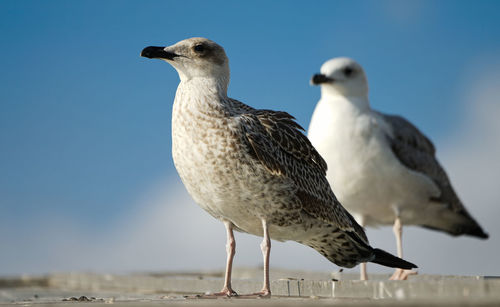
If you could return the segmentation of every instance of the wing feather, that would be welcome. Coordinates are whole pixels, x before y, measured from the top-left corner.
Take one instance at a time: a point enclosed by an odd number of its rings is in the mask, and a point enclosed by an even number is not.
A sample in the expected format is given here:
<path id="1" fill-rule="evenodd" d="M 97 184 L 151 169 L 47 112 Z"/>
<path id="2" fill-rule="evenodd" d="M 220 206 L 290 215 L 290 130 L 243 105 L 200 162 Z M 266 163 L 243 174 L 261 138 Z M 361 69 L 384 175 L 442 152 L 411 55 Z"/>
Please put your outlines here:
<path id="1" fill-rule="evenodd" d="M 392 151 L 402 164 L 412 170 L 420 173 L 428 177 L 436 184 L 440 191 L 440 195 L 430 197 L 430 200 L 446 205 L 449 210 L 463 217 L 467 221 L 467 225 L 457 226 L 447 232 L 456 235 L 466 233 L 483 237 L 486 236 L 479 225 L 468 212 L 453 188 L 449 179 L 445 171 L 438 161 L 435 155 L 436 151 L 432 142 L 417 128 L 403 117 L 379 113 L 392 130 L 392 135 L 387 135 Z"/>
<path id="2" fill-rule="evenodd" d="M 331 223 L 342 229 L 353 233 L 363 241 L 368 243 L 364 230 L 342 206 L 335 196 L 326 178 L 327 164 L 302 132 L 303 128 L 295 122 L 295 118 L 288 113 L 269 110 L 255 110 L 240 114 L 241 125 L 252 156 L 272 174 L 285 177 L 292 180 L 297 189 L 296 194 L 302 205 L 303 210 L 308 214 L 327 223 Z"/>

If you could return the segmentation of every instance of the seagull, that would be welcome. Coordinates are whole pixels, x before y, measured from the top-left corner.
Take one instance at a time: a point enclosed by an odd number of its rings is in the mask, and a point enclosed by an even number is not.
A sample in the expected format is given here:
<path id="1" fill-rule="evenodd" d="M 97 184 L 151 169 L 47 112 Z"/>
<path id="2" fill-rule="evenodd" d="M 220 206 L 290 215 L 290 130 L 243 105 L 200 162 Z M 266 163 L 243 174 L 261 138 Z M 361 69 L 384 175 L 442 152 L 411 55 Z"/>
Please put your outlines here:
<path id="1" fill-rule="evenodd" d="M 250 295 L 268 298 L 271 294 L 269 278 L 269 258 L 272 239 L 280 241 L 293 240 L 314 248 L 328 259 L 339 266 L 352 267 L 362 262 L 370 261 L 386 266 L 410 269 L 416 266 L 381 250 L 371 247 L 363 230 L 337 200 L 325 176 L 327 165 L 311 144 L 291 115 L 285 112 L 255 109 L 226 95 L 230 77 L 229 62 L 224 49 L 213 41 L 200 37 L 187 39 L 167 47 L 148 46 L 140 52 L 143 57 L 164 60 L 176 69 L 180 78 L 173 106 L 172 119 L 172 153 L 175 166 L 187 190 L 198 205 L 224 224 L 227 232 L 227 256 L 225 280 L 222 291 L 212 296 L 237 296 L 231 285 L 231 275 L 235 246 L 234 230 L 264 237 L 261 246 L 264 262 L 264 281 L 262 291 Z"/>
<path id="2" fill-rule="evenodd" d="M 469 235 L 485 239 L 489 237 L 467 211 L 455 192 L 447 175 L 435 156 L 435 148 L 432 142 L 412 124 L 401 116 L 389 115 L 371 109 L 368 97 L 368 82 L 363 68 L 354 60 L 342 57 L 329 60 L 322 65 L 320 73 L 313 76 L 311 80 L 312 85 L 321 85 L 321 97 L 313 113 L 308 132 L 309 139 L 330 166 L 327 177 L 340 201 L 362 226 L 392 225 L 396 237 L 398 257 L 402 258 L 402 225 L 417 225 L 427 228 L 444 232 L 454 236 Z M 404 279 L 417 272 L 397 269 L 391 278 L 397 280 Z M 366 279 L 366 264 L 361 264 L 361 279 Z"/>

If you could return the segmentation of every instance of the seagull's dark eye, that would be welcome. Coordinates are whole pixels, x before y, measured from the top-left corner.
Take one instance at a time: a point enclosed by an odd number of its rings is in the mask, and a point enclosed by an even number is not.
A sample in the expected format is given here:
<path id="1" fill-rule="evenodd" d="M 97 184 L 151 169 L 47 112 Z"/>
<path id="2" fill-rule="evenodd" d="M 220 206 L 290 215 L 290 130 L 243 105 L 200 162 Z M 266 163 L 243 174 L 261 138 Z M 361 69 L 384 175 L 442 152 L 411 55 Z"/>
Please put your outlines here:
<path id="1" fill-rule="evenodd" d="M 205 51 L 205 49 L 204 45 L 200 44 L 195 46 L 194 47 L 194 51 L 200 53 Z"/>
<path id="2" fill-rule="evenodd" d="M 351 67 L 347 67 L 345 68 L 344 68 L 343 72 L 346 77 L 349 77 L 351 74 L 352 76 L 353 70 Z"/>

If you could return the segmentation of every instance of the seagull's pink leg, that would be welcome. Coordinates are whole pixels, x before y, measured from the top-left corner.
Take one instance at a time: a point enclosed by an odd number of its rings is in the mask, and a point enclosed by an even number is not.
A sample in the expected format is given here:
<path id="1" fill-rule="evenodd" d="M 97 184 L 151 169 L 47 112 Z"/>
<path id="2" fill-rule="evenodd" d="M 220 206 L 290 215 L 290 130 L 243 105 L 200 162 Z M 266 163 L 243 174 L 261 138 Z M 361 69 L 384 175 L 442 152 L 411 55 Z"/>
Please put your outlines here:
<path id="1" fill-rule="evenodd" d="M 266 297 L 271 295 L 269 275 L 269 262 L 271 245 L 271 241 L 269 235 L 267 223 L 265 220 L 262 220 L 263 234 L 263 240 L 261 244 L 261 248 L 263 256 L 264 264 L 264 281 L 263 288 L 260 292 L 256 294 Z"/>
<path id="2" fill-rule="evenodd" d="M 199 296 L 197 296 L 201 298 L 220 297 L 226 296 L 227 297 L 237 296 L 237 293 L 232 289 L 231 282 L 232 266 L 233 260 L 235 253 L 235 249 L 236 245 L 235 240 L 233 233 L 233 224 L 228 221 L 224 221 L 225 226 L 227 234 L 227 243 L 226 245 L 227 259 L 225 277 L 224 285 L 221 291 L 216 293 L 207 294 Z"/>
<path id="3" fill-rule="evenodd" d="M 368 279 L 367 272 L 367 263 L 361 263 L 360 266 L 360 280 L 366 280 Z M 364 217 L 361 217 L 359 221 L 360 226 L 364 228 L 365 226 Z"/>
<path id="4" fill-rule="evenodd" d="M 224 286 L 221 292 L 226 294 L 228 296 L 233 296 L 238 294 L 232 289 L 231 284 L 232 265 L 235 252 L 236 245 L 235 240 L 233 233 L 233 224 L 228 221 L 224 221 L 226 229 L 227 235 L 227 242 L 226 246 L 227 258 L 225 278 Z"/>
<path id="5" fill-rule="evenodd" d="M 402 225 L 399 216 L 397 216 L 394 223 L 393 230 L 396 237 L 397 249 L 397 254 L 399 258 L 403 258 L 402 245 Z M 416 275 L 417 271 L 400 269 L 398 267 L 390 278 L 390 280 L 405 280 L 407 279 L 409 275 Z"/>
<path id="6" fill-rule="evenodd" d="M 262 219 L 263 235 L 263 240 L 261 244 L 261 249 L 263 254 L 264 264 L 264 282 L 263 289 L 259 292 L 246 295 L 239 295 L 231 288 L 231 279 L 232 263 L 235 252 L 235 242 L 233 234 L 233 226 L 232 222 L 224 221 L 227 232 L 227 261 L 224 287 L 221 292 L 202 295 L 198 295 L 193 297 L 186 297 L 189 298 L 210 298 L 225 297 L 248 298 L 268 298 L 271 296 L 269 275 L 269 261 L 271 244 L 267 222 Z"/>
<path id="7" fill-rule="evenodd" d="M 367 274 L 367 270 L 366 261 L 365 263 L 361 263 L 360 266 L 360 280 L 366 280 L 368 279 Z"/>
<path id="8" fill-rule="evenodd" d="M 263 234 L 263 240 L 260 246 L 262 251 L 264 264 L 264 280 L 263 287 L 261 291 L 256 293 L 245 295 L 239 295 L 238 298 L 270 298 L 271 296 L 270 286 L 269 271 L 269 261 L 271 245 L 270 237 L 269 235 L 267 222 L 264 220 L 262 220 Z"/>

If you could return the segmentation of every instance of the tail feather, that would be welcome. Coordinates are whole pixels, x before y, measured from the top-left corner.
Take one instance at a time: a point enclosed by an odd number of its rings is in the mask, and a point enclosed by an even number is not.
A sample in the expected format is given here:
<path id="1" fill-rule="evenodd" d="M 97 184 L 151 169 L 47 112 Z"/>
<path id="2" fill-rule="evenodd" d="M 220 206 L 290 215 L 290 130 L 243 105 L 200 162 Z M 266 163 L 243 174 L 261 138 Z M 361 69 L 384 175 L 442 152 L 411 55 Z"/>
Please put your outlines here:
<path id="1" fill-rule="evenodd" d="M 415 264 L 408 262 L 402 259 L 380 249 L 375 248 L 374 250 L 373 248 L 374 258 L 371 262 L 390 267 L 403 269 L 407 269 L 418 268 Z"/>

